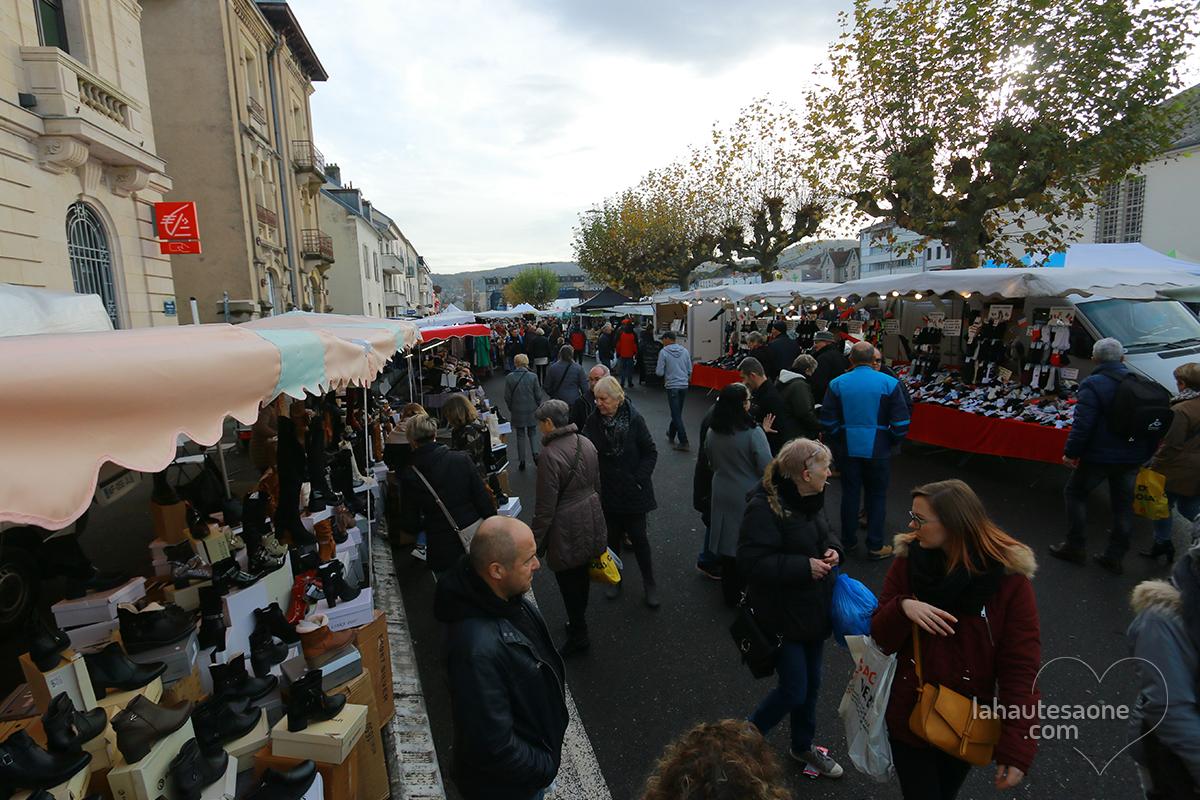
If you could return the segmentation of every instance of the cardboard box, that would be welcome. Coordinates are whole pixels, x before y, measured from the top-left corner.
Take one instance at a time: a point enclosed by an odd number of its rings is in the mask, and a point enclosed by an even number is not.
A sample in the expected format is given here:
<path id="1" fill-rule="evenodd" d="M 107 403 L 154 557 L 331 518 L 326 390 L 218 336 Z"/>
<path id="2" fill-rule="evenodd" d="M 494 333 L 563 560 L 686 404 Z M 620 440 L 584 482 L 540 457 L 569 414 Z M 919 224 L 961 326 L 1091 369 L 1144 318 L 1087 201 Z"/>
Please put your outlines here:
<path id="1" fill-rule="evenodd" d="M 65 631 L 70 639 L 72 649 L 79 651 L 103 647 L 112 640 L 112 634 L 119 629 L 119 622 L 116 618 L 75 628 Z"/>
<path id="2" fill-rule="evenodd" d="M 163 591 L 165 600 L 176 604 L 185 610 L 192 611 L 199 610 L 199 591 L 201 587 L 212 586 L 212 581 L 192 582 L 187 588 L 177 589 L 172 585 L 166 586 Z"/>
<path id="3" fill-rule="evenodd" d="M 353 800 L 357 799 L 357 765 L 355 759 L 348 759 L 339 764 L 315 762 L 320 779 L 314 782 L 314 790 L 317 785 L 323 785 L 323 798 L 330 800 Z M 300 765 L 304 759 L 283 757 L 274 753 L 274 744 L 272 743 L 257 754 L 254 768 L 256 780 L 260 779 L 263 772 L 268 768 L 283 772 L 289 771 Z M 314 800 L 315 796 L 312 791 L 304 796 L 308 800 Z"/>
<path id="4" fill-rule="evenodd" d="M 197 551 L 205 561 L 212 565 L 231 556 L 228 539 L 223 533 L 216 532 L 202 539 L 193 541 Z"/>
<path id="5" fill-rule="evenodd" d="M 164 506 L 151 501 L 150 506 L 156 537 L 166 543 L 174 543 L 186 540 L 188 536 L 188 528 L 186 520 L 186 505 L 182 502 Z"/>
<path id="6" fill-rule="evenodd" d="M 261 710 L 258 722 L 249 734 L 224 745 L 223 749 L 229 754 L 231 761 L 236 763 L 236 769 L 238 773 L 242 772 L 253 767 L 256 754 L 269 743 L 271 731 L 265 710 Z"/>
<path id="7" fill-rule="evenodd" d="M 345 693 L 348 703 L 363 705 L 367 710 L 367 720 L 363 735 L 355 747 L 351 757 L 357 762 L 358 780 L 358 796 L 364 800 L 387 800 L 390 790 L 381 736 L 381 725 L 374 703 L 374 686 L 377 682 L 372 674 L 365 670 L 361 675 L 346 683 L 332 689 L 331 693 Z"/>
<path id="8" fill-rule="evenodd" d="M 175 782 L 168 777 L 169 763 L 178 755 L 184 744 L 195 736 L 190 718 L 181 728 L 154 743 L 147 755 L 134 764 L 127 764 L 122 756 L 108 774 L 108 781 L 114 800 L 155 800 L 161 796 L 174 800 L 178 798 Z"/>
<path id="9" fill-rule="evenodd" d="M 386 616 L 382 611 L 377 609 L 371 622 L 355 629 L 355 637 L 353 641 L 362 658 L 364 674 L 370 673 L 374 697 L 373 707 L 378 711 L 379 725 L 387 725 L 395 714 L 392 666 Z"/>
<path id="10" fill-rule="evenodd" d="M 38 713 L 28 684 L 21 684 L 8 695 L 0 706 L 0 721 L 16 720 L 37 715 Z M 4 737 L 0 737 L 1 742 Z"/>
<path id="11" fill-rule="evenodd" d="M 285 556 L 285 560 L 283 566 L 267 575 L 263 579 L 267 594 L 268 604 L 272 602 L 277 603 L 286 612 L 289 607 L 294 579 L 291 564 L 289 551 Z"/>
<path id="12" fill-rule="evenodd" d="M 138 577 L 119 587 L 103 592 L 91 593 L 79 599 L 58 601 L 52 608 L 57 624 L 64 629 L 117 619 L 117 606 L 121 603 L 131 603 L 145 596 L 146 578 Z"/>
<path id="13" fill-rule="evenodd" d="M 90 781 L 91 771 L 89 767 L 85 767 L 65 782 L 48 790 L 49 794 L 57 800 L 79 800 L 87 793 Z M 12 800 L 27 800 L 35 795 L 35 791 L 25 791 L 13 795 Z"/>
<path id="14" fill-rule="evenodd" d="M 230 758 L 225 772 L 222 778 L 201 790 L 200 800 L 230 800 L 237 797 L 237 780 L 239 763 L 235 758 Z M 250 762 L 247 768 L 252 767 L 254 763 Z"/>
<path id="15" fill-rule="evenodd" d="M 78 653 L 67 650 L 55 668 L 44 673 L 34 664 L 28 653 L 23 654 L 18 658 L 37 709 L 41 713 L 45 713 L 54 697 L 61 693 L 66 693 L 76 708 L 84 711 L 97 708 L 97 701 L 84 660 Z"/>
<path id="16" fill-rule="evenodd" d="M 164 690 L 160 703 L 167 706 L 173 706 L 185 700 L 190 700 L 197 704 L 204 695 L 200 673 L 200 664 L 194 662 L 190 674 L 177 680 Z"/>
<path id="17" fill-rule="evenodd" d="M 504 470 L 497 473 L 498 481 L 501 489 L 506 496 L 512 493 L 507 470 Z"/>
<path id="18" fill-rule="evenodd" d="M 329 620 L 328 625 L 333 632 L 359 626 L 372 622 L 374 610 L 371 588 L 364 588 L 354 600 L 348 601 L 339 601 L 335 607 L 330 608 L 325 600 L 319 600 L 311 613 L 326 615 Z"/>
<path id="19" fill-rule="evenodd" d="M 111 691 L 103 698 L 97 698 L 96 705 L 101 708 L 110 709 L 110 719 L 113 712 L 125 708 L 133 699 L 138 694 L 144 695 L 150 702 L 158 703 L 163 695 L 163 686 L 161 678 L 156 678 L 145 686 L 135 690 L 123 691 Z"/>
<path id="20" fill-rule="evenodd" d="M 519 497 L 514 496 L 510 496 L 508 502 L 498 508 L 497 513 L 503 516 L 515 518 L 520 514 L 522 509 Z"/>
<path id="21" fill-rule="evenodd" d="M 198 633 L 194 632 L 185 639 L 177 643 L 135 654 L 130 654 L 129 659 L 135 663 L 144 664 L 158 662 L 167 663 L 167 671 L 160 677 L 165 687 L 191 674 L 196 663 L 199 650 L 198 645 Z"/>
<path id="22" fill-rule="evenodd" d="M 309 668 L 322 670 L 322 690 L 327 692 L 333 687 L 344 683 L 360 675 L 364 669 L 361 655 L 352 643 L 332 653 L 327 653 L 307 663 Z"/>
<path id="23" fill-rule="evenodd" d="M 365 730 L 367 714 L 365 705 L 347 704 L 341 712 L 331 720 L 310 723 L 304 731 L 289 732 L 286 718 L 281 720 L 271 731 L 271 745 L 274 753 L 289 758 L 305 759 L 337 765 L 346 761 Z"/>

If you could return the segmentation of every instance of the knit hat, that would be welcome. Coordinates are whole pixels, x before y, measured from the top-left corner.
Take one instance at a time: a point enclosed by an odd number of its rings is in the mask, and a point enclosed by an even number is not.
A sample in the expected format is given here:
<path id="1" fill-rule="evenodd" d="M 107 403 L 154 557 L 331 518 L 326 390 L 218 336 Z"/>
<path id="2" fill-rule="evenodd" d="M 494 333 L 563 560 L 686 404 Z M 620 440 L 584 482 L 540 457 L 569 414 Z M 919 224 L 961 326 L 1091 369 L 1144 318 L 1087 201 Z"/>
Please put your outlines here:
<path id="1" fill-rule="evenodd" d="M 786 322 L 780 320 L 776 320 L 772 325 L 773 329 L 782 333 L 787 333 L 787 327 Z"/>
<path id="2" fill-rule="evenodd" d="M 818 331 L 814 336 L 814 342 L 836 342 L 836 337 L 832 332 L 825 330 L 827 331 Z"/>

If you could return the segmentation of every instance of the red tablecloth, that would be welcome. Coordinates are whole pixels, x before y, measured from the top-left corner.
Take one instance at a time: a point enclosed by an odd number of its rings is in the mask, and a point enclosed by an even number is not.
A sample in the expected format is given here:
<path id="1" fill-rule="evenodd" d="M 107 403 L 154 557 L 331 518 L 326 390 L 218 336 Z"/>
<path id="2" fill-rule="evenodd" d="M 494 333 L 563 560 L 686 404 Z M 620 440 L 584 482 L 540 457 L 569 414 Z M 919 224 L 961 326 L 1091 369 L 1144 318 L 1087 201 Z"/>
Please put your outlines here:
<path id="1" fill-rule="evenodd" d="M 1060 464 L 1070 428 L 1059 429 L 1016 420 L 990 418 L 934 404 L 915 403 L 908 439 L 973 453 L 997 455 Z"/>
<path id="2" fill-rule="evenodd" d="M 696 364 L 693 368 L 691 384 L 707 388 L 719 390 L 730 384 L 741 381 L 740 373 L 735 370 L 728 370 Z"/>

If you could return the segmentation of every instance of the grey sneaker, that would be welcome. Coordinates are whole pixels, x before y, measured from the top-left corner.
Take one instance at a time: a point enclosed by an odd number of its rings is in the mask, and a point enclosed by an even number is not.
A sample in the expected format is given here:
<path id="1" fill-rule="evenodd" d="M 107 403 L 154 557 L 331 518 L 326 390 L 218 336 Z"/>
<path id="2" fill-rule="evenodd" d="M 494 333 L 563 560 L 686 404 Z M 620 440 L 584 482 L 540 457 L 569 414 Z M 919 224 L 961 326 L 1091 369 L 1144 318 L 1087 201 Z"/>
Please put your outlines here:
<path id="1" fill-rule="evenodd" d="M 834 778 L 840 778 L 843 774 L 843 769 L 839 764 L 827 755 L 815 749 L 811 749 L 803 753 L 798 754 L 793 750 L 789 751 L 792 758 L 811 767 L 823 776 Z"/>

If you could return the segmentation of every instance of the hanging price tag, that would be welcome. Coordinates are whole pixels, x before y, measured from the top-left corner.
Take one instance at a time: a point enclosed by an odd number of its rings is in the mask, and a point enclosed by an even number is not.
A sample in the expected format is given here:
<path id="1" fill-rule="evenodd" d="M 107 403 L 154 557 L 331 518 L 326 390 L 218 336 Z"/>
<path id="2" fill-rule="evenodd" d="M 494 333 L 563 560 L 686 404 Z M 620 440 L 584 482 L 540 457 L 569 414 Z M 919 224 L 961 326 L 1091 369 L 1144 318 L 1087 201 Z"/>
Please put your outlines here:
<path id="1" fill-rule="evenodd" d="M 1061 379 L 1068 381 L 1078 381 L 1079 371 L 1077 368 L 1063 368 L 1061 371 Z"/>
<path id="2" fill-rule="evenodd" d="M 852 320 L 847 322 L 848 333 L 852 335 L 862 335 L 862 321 Z"/>
<path id="3" fill-rule="evenodd" d="M 1001 368 L 998 370 L 998 374 L 1002 381 L 1007 381 L 1011 380 L 1012 374 L 1012 370 L 1005 368 Z"/>
<path id="4" fill-rule="evenodd" d="M 884 321 L 884 332 L 887 334 L 894 334 L 899 332 L 899 320 L 895 319 L 888 319 Z"/>
<path id="5" fill-rule="evenodd" d="M 1010 303 L 1005 305 L 992 305 L 989 310 L 988 320 L 994 322 L 1007 321 L 1011 319 L 1013 307 Z"/>
<path id="6" fill-rule="evenodd" d="M 957 336 L 961 334 L 962 319 L 952 319 L 950 320 L 946 320 L 943 325 L 943 332 L 945 336 Z"/>

